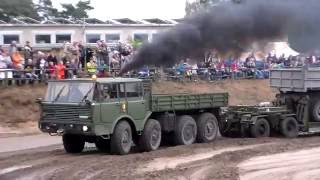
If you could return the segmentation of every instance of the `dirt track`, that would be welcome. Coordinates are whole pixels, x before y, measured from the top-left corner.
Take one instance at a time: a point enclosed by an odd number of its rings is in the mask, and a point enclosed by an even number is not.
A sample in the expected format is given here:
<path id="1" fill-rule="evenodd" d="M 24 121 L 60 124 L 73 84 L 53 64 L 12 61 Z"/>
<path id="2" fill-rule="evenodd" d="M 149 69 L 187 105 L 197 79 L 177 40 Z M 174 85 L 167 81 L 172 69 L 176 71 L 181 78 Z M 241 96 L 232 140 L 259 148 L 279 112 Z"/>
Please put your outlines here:
<path id="1" fill-rule="evenodd" d="M 311 148 L 319 147 L 320 141 L 320 137 L 311 137 L 290 140 L 286 139 L 271 138 L 263 139 L 230 139 L 220 138 L 215 143 L 209 144 L 196 144 L 189 146 L 163 147 L 157 151 L 146 153 L 135 153 L 125 156 L 117 156 L 98 153 L 93 146 L 88 147 L 84 153 L 77 155 L 70 155 L 65 153 L 60 145 L 6 153 L 0 153 L 0 180 L 13 179 L 71 179 L 212 179 L 239 179 L 239 171 L 242 179 L 259 179 L 264 178 L 268 171 L 260 171 L 258 170 L 271 168 L 263 165 L 270 165 L 271 158 L 267 157 L 256 160 L 247 160 L 252 157 Z M 319 153 L 319 149 L 312 149 L 314 157 L 309 156 L 308 160 L 315 162 L 315 159 L 320 159 Z M 285 155 L 277 155 L 285 162 L 287 158 L 294 157 L 289 154 Z M 303 163 L 300 160 L 297 165 L 302 172 Z M 253 173 L 257 170 L 257 174 L 250 176 L 246 176 L 246 173 Z M 319 171 L 312 171 L 313 175 L 315 174 L 319 175 Z M 256 166 L 251 163 L 257 163 L 256 169 L 249 169 Z M 307 177 L 300 173 L 298 177 Z M 277 158 L 278 164 L 282 160 Z M 308 154 L 307 150 L 302 156 Z M 293 160 L 291 165 L 296 164 Z M 298 152 L 297 157 L 301 157 Z"/>

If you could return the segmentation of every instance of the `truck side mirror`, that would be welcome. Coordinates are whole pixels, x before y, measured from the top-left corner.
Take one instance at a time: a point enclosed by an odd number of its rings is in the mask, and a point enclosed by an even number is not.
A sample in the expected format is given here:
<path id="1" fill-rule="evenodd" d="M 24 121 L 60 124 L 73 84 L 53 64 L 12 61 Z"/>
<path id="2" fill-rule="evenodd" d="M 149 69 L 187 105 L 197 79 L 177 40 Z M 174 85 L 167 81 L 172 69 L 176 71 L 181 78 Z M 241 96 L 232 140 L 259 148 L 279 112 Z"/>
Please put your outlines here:
<path id="1" fill-rule="evenodd" d="M 41 103 L 43 99 L 41 98 L 37 98 L 36 101 L 36 103 L 41 104 Z"/>

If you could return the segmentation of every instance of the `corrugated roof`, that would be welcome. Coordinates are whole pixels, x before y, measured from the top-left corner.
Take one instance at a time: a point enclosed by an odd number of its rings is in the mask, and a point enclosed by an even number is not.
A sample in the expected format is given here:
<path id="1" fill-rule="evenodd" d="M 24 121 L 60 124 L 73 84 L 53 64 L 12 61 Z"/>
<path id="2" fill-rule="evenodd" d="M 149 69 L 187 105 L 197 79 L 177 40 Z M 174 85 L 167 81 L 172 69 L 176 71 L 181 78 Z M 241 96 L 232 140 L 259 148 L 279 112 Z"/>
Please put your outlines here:
<path id="1" fill-rule="evenodd" d="M 93 18 L 87 18 L 78 20 L 74 20 L 63 18 L 54 18 L 46 20 L 41 22 L 37 20 L 27 17 L 18 17 L 16 18 L 10 18 L 12 19 L 8 22 L 7 22 L 0 20 L 0 24 L 52 24 L 86 24 L 93 25 L 91 24 L 104 25 L 155 25 L 173 25 L 181 22 L 184 19 L 170 19 L 166 20 L 158 18 L 154 18 L 138 20 L 134 20 L 129 18 L 111 19 L 107 19 L 106 21 L 103 21 L 99 19 Z"/>

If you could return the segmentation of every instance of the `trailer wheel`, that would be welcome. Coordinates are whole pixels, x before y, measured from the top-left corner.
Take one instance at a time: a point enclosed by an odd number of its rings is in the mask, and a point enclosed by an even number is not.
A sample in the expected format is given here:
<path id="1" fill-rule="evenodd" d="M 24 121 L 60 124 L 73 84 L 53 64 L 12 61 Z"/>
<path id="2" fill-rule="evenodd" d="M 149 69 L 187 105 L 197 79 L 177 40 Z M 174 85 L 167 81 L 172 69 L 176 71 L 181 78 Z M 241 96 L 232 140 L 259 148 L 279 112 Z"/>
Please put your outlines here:
<path id="1" fill-rule="evenodd" d="M 183 115 L 183 116 L 178 117 L 176 126 L 175 131 L 175 136 L 176 144 L 179 145 L 189 145 L 194 143 L 196 139 L 197 133 L 197 126 L 195 121 L 191 116 L 187 115 Z"/>
<path id="2" fill-rule="evenodd" d="M 311 106 L 311 117 L 312 121 L 320 122 L 320 98 L 319 100 L 318 96 L 314 96 L 312 97 Z"/>
<path id="3" fill-rule="evenodd" d="M 130 152 L 132 144 L 132 130 L 128 122 L 126 121 L 121 121 L 121 122 L 117 124 L 113 133 L 111 137 L 111 151 L 112 153 L 122 155 L 127 154 Z"/>
<path id="4" fill-rule="evenodd" d="M 197 122 L 197 141 L 200 143 L 206 143 L 214 141 L 216 139 L 219 129 L 218 122 L 215 116 L 211 113 L 203 113 L 198 117 Z"/>
<path id="5" fill-rule="evenodd" d="M 62 136 L 63 144 L 64 148 L 67 153 L 78 153 L 82 152 L 84 148 L 85 142 L 81 136 L 69 134 L 65 134 Z"/>
<path id="6" fill-rule="evenodd" d="M 109 152 L 110 150 L 110 140 L 103 139 L 99 137 L 95 142 L 95 145 L 98 150 L 102 152 Z"/>
<path id="7" fill-rule="evenodd" d="M 269 137 L 270 135 L 270 126 L 267 120 L 263 118 L 260 118 L 259 120 L 258 118 L 254 125 L 251 126 L 250 129 L 252 137 L 256 138 L 265 137 Z"/>
<path id="8" fill-rule="evenodd" d="M 298 124 L 296 119 L 293 117 L 289 117 L 285 118 L 285 119 L 281 121 L 280 128 L 281 128 L 281 132 L 285 137 L 290 138 L 296 138 L 298 136 L 299 130 Z"/>
<path id="9" fill-rule="evenodd" d="M 149 119 L 146 124 L 144 128 L 143 134 L 141 136 L 139 140 L 139 143 L 141 150 L 146 151 L 152 151 L 158 149 L 160 145 L 161 141 L 161 126 L 159 122 L 159 121 L 153 119 Z"/>

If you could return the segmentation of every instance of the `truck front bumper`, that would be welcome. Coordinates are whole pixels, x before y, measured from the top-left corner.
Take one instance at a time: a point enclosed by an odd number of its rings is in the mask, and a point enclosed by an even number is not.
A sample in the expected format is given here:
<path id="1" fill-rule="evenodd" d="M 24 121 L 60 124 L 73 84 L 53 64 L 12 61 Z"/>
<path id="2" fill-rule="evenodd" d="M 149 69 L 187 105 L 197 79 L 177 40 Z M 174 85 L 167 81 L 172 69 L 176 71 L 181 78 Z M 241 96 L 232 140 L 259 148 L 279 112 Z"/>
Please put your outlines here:
<path id="1" fill-rule="evenodd" d="M 39 129 L 43 132 L 53 134 L 57 134 L 59 135 L 65 133 L 73 134 L 90 135 L 94 135 L 94 130 L 91 123 L 81 123 L 63 122 L 50 122 L 40 121 L 39 124 Z"/>

